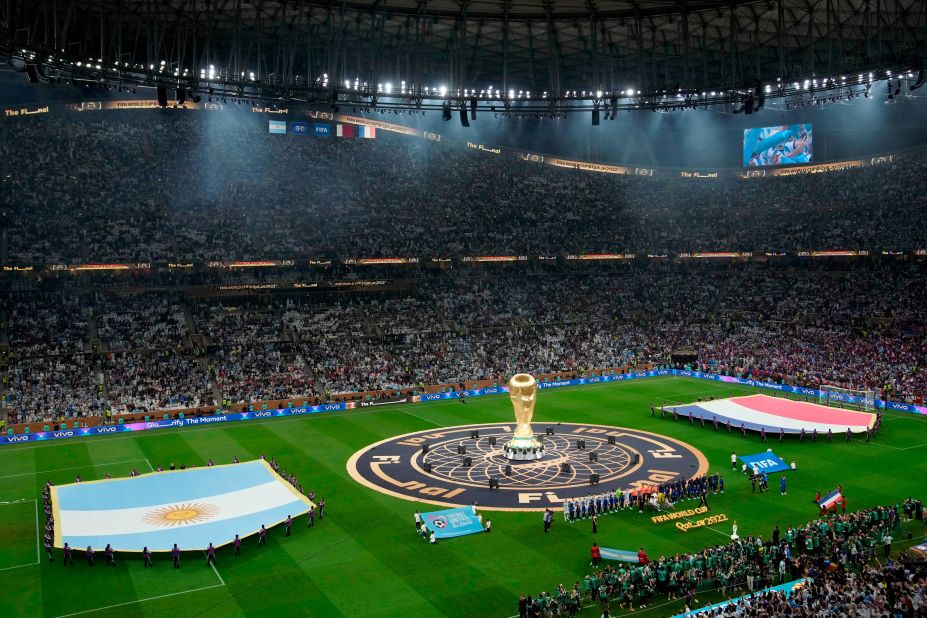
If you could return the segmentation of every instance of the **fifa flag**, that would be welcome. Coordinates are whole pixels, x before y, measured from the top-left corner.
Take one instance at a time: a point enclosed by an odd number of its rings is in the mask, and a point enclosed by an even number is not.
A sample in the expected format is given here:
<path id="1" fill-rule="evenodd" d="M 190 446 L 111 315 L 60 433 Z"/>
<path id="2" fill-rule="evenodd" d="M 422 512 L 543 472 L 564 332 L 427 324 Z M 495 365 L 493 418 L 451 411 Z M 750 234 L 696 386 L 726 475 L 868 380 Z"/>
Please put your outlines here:
<path id="1" fill-rule="evenodd" d="M 485 531 L 483 526 L 474 514 L 470 506 L 427 513 L 422 513 L 422 518 L 428 529 L 435 533 L 435 538 L 451 538 Z"/>
<path id="2" fill-rule="evenodd" d="M 841 502 L 843 498 L 839 490 L 835 489 L 820 500 L 818 502 L 819 507 L 824 510 L 834 507 Z"/>
<path id="3" fill-rule="evenodd" d="M 60 548 L 66 543 L 75 548 L 102 548 L 109 543 L 118 551 L 138 552 L 145 547 L 154 552 L 170 551 L 175 543 L 182 551 L 206 549 L 210 542 L 217 547 L 233 542 L 236 533 L 242 538 L 259 532 L 262 526 L 270 527 L 307 512 L 314 505 L 274 471 L 265 460 L 257 460 L 244 463 L 150 473 L 135 477 L 93 481 L 51 487 L 51 497 L 54 515 L 54 546 Z"/>
<path id="4" fill-rule="evenodd" d="M 740 458 L 747 466 L 749 470 L 755 468 L 760 472 L 772 473 L 789 470 L 790 466 L 783 460 L 776 456 L 771 450 L 763 453 L 752 455 L 740 456 Z"/>
<path id="5" fill-rule="evenodd" d="M 269 133 L 274 134 L 281 134 L 285 135 L 287 132 L 287 125 L 286 121 L 276 120 L 269 120 Z"/>

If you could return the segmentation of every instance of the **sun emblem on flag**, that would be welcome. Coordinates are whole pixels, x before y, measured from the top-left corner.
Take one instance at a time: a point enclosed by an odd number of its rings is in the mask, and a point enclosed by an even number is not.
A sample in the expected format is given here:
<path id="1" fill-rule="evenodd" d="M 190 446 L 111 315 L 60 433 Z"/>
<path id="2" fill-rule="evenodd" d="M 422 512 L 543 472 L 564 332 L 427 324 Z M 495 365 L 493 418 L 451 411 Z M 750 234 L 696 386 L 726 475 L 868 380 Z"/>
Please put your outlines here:
<path id="1" fill-rule="evenodd" d="M 150 525 L 163 526 L 178 526 L 190 524 L 197 524 L 213 518 L 219 513 L 219 508 L 207 503 L 194 502 L 190 503 L 180 503 L 160 507 L 145 514 L 142 519 Z"/>

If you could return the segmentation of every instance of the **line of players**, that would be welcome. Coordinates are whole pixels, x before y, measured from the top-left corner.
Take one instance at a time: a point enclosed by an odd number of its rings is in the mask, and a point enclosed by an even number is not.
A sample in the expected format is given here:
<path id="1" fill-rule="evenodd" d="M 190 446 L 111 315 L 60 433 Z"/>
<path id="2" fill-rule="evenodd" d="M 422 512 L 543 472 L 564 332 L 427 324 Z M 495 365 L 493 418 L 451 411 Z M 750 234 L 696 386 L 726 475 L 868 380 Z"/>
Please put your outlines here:
<path id="1" fill-rule="evenodd" d="M 54 519 L 50 495 L 52 484 L 48 479 L 42 491 L 46 522 L 44 538 L 44 548 L 49 562 L 54 562 L 53 548 L 54 532 Z M 274 470 L 302 494 L 307 496 L 312 503 L 315 498 L 315 490 L 306 494 L 296 476 L 280 469 L 277 459 L 273 458 L 268 462 Z M 73 554 L 79 550 L 70 547 L 68 543 L 64 543 L 62 551 L 64 566 L 74 566 Z M 116 566 L 116 550 L 108 543 L 104 550 L 107 566 Z M 207 566 L 214 565 L 216 561 L 214 544 L 210 542 L 205 551 Z M 174 543 L 171 553 L 174 568 L 180 568 L 181 549 Z M 88 566 L 95 566 L 95 553 L 91 545 L 83 550 Z M 153 567 L 152 554 L 146 546 L 141 553 L 145 567 Z M 258 547 L 266 546 L 267 530 L 263 523 L 258 533 Z M 235 557 L 241 555 L 241 537 L 237 534 L 232 542 Z M 315 507 L 310 507 L 307 514 L 308 528 L 315 526 Z M 290 537 L 293 520 L 289 514 L 284 522 L 285 537 Z M 323 496 L 318 503 L 318 519 L 323 520 L 325 501 Z M 140 476 L 136 469 L 131 469 L 130 477 Z M 232 458 L 231 463 L 241 463 L 237 456 Z M 210 458 L 207 463 L 207 468 L 215 465 Z M 171 463 L 168 469 L 176 470 L 175 464 Z M 155 472 L 161 472 L 165 470 L 159 465 Z M 74 482 L 82 482 L 79 474 Z M 111 475 L 107 473 L 104 478 L 111 479 Z M 187 469 L 183 463 L 179 469 Z M 266 456 L 262 454 L 261 459 L 266 461 Z"/>
<path id="2" fill-rule="evenodd" d="M 685 499 L 698 500 L 707 507 L 707 493 L 724 493 L 724 477 L 720 474 L 698 476 L 691 479 L 668 482 L 653 486 L 646 486 L 636 490 L 624 490 L 620 488 L 612 492 L 605 492 L 582 497 L 564 500 L 563 505 L 563 520 L 570 522 L 620 510 L 637 508 L 642 513 L 645 509 L 660 510 L 673 507 L 674 503 Z"/>

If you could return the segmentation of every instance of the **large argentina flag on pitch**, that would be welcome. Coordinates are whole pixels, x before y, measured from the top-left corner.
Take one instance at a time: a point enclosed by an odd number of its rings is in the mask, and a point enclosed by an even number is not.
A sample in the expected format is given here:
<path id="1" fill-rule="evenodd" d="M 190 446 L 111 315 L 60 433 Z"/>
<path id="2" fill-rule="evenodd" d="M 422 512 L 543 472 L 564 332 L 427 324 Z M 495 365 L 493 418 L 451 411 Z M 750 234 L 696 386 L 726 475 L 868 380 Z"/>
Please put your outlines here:
<path id="1" fill-rule="evenodd" d="M 236 534 L 243 538 L 259 531 L 262 525 L 270 527 L 308 511 L 312 503 L 275 472 L 266 461 L 258 460 L 244 463 L 152 473 L 136 477 L 76 483 L 52 488 L 52 501 L 55 519 L 54 545 L 60 548 L 66 542 L 74 548 L 102 548 L 109 543 L 118 551 L 140 551 L 147 546 L 150 551 L 169 551 L 176 543 L 182 551 L 204 549 L 211 543 L 217 547 L 231 542 Z"/>

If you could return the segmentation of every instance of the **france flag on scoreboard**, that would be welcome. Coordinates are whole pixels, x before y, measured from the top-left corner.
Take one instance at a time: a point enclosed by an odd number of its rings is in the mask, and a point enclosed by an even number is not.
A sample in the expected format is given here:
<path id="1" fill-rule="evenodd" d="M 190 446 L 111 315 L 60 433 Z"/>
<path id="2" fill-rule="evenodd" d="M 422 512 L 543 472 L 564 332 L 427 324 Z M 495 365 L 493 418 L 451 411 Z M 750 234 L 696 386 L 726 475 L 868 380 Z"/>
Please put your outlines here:
<path id="1" fill-rule="evenodd" d="M 421 514 L 428 529 L 435 533 L 436 538 L 450 538 L 484 531 L 484 527 L 473 513 L 471 506 L 451 509 Z"/>
<path id="2" fill-rule="evenodd" d="M 269 120 L 269 133 L 274 134 L 287 134 L 287 126 L 286 121 L 276 120 Z"/>
<path id="3" fill-rule="evenodd" d="M 65 542 L 76 548 L 102 548 L 108 543 L 120 551 L 140 551 L 146 546 L 152 551 L 170 551 L 175 543 L 184 551 L 205 549 L 211 542 L 216 547 L 232 542 L 236 534 L 243 538 L 258 532 L 263 524 L 268 528 L 308 511 L 314 505 L 274 471 L 266 461 L 258 460 L 245 463 L 151 473 L 137 477 L 84 482 L 52 487 L 51 495 L 55 521 L 54 545 L 60 549 Z"/>

